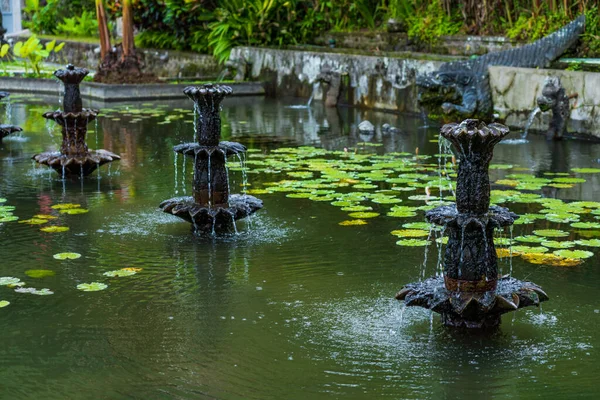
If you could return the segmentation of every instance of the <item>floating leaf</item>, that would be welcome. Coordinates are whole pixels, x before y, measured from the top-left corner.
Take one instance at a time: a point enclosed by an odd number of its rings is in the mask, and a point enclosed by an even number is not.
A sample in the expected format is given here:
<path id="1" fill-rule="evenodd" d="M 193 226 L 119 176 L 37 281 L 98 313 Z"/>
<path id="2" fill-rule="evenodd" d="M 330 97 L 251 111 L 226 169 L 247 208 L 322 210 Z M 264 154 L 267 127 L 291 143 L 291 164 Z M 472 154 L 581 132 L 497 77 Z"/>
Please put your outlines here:
<path id="1" fill-rule="evenodd" d="M 75 215 L 87 213 L 89 212 L 89 210 L 80 208 L 74 208 L 72 209 L 61 209 L 60 212 L 62 214 Z"/>
<path id="2" fill-rule="evenodd" d="M 600 239 L 591 239 L 587 240 L 579 240 L 575 241 L 576 244 L 585 246 L 594 247 L 600 247 Z"/>
<path id="3" fill-rule="evenodd" d="M 132 271 L 137 273 L 138 272 L 142 271 L 143 269 L 144 268 L 130 267 L 124 267 L 126 268 L 122 268 L 121 270 L 126 271 Z"/>
<path id="4" fill-rule="evenodd" d="M 544 241 L 540 244 L 545 247 L 551 248 L 566 249 L 571 248 L 575 246 L 575 242 L 567 241 Z"/>
<path id="5" fill-rule="evenodd" d="M 350 217 L 355 218 L 363 219 L 374 218 L 380 215 L 379 213 L 373 212 L 354 212 L 349 214 Z"/>
<path id="6" fill-rule="evenodd" d="M 396 240 L 396 245 L 412 247 L 425 246 L 431 243 L 431 242 L 427 240 L 413 239 L 402 239 L 397 241 Z"/>
<path id="7" fill-rule="evenodd" d="M 58 253 L 53 255 L 53 258 L 60 260 L 75 259 L 77 259 L 81 257 L 81 254 L 77 253 L 67 252 L 63 253 Z"/>
<path id="8" fill-rule="evenodd" d="M 44 219 L 48 220 L 57 219 L 58 217 L 52 215 L 44 214 L 38 214 L 33 216 L 34 219 Z"/>
<path id="9" fill-rule="evenodd" d="M 534 230 L 533 233 L 538 236 L 551 237 L 564 237 L 569 236 L 569 233 L 561 230 L 551 229 L 546 229 L 542 230 Z"/>
<path id="10" fill-rule="evenodd" d="M 429 236 L 430 232 L 425 230 L 415 229 L 403 229 L 399 230 L 395 230 L 391 232 L 391 234 L 400 237 L 425 237 Z"/>
<path id="11" fill-rule="evenodd" d="M 427 222 L 413 222 L 411 223 L 406 223 L 401 226 L 404 228 L 411 229 L 428 230 L 437 228 L 437 227 Z"/>
<path id="12" fill-rule="evenodd" d="M 573 172 L 585 174 L 590 173 L 600 173 L 600 169 L 596 168 L 573 168 L 571 169 Z"/>
<path id="13" fill-rule="evenodd" d="M 48 226 L 46 227 L 40 228 L 41 231 L 49 233 L 55 233 L 69 231 L 70 229 L 69 227 L 61 226 Z"/>
<path id="14" fill-rule="evenodd" d="M 76 209 L 81 207 L 81 205 L 80 204 L 68 203 L 64 203 L 62 204 L 57 204 L 50 207 L 53 209 L 61 210 L 70 209 Z"/>
<path id="15" fill-rule="evenodd" d="M 556 255 L 562 257 L 576 259 L 583 259 L 591 257 L 595 254 L 591 252 L 584 250 L 557 250 L 552 253 Z"/>
<path id="16" fill-rule="evenodd" d="M 505 258 L 512 257 L 519 255 L 520 253 L 512 251 L 508 248 L 497 248 L 496 251 L 497 257 L 501 258 Z"/>
<path id="17" fill-rule="evenodd" d="M 342 211 L 353 212 L 367 211 L 371 211 L 373 208 L 370 206 L 357 205 L 353 206 L 345 207 L 341 208 Z"/>
<path id="18" fill-rule="evenodd" d="M 548 251 L 548 248 L 547 248 L 540 246 L 513 246 L 512 248 L 513 252 L 521 253 L 523 254 L 540 253 L 544 253 Z"/>
<path id="19" fill-rule="evenodd" d="M 32 219 L 18 221 L 20 222 L 18 223 L 24 223 L 34 225 L 44 224 L 49 222 L 50 221 L 46 219 L 30 218 Z"/>
<path id="20" fill-rule="evenodd" d="M 536 253 L 532 254 L 522 254 L 521 257 L 525 260 L 533 264 L 539 264 L 551 266 L 568 267 L 573 267 L 581 264 L 584 261 L 580 259 L 568 258 L 562 257 L 555 254 L 549 253 Z"/>
<path id="21" fill-rule="evenodd" d="M 19 278 L 11 277 L 0 277 L 0 286 L 11 286 L 9 285 L 16 286 L 23 285 L 24 283 L 20 281 L 20 279 Z"/>
<path id="22" fill-rule="evenodd" d="M 572 223 L 571 226 L 575 228 L 586 229 L 596 229 L 600 228 L 600 223 L 592 222 L 575 222 L 577 223 Z"/>
<path id="23" fill-rule="evenodd" d="M 349 226 L 366 225 L 367 223 L 367 222 L 361 219 L 356 219 L 352 220 L 348 220 L 340 222 L 339 225 L 344 226 Z"/>
<path id="24" fill-rule="evenodd" d="M 32 269 L 30 270 L 25 271 L 26 275 L 32 278 L 41 278 L 53 276 L 55 275 L 55 272 L 51 270 L 40 269 L 36 270 Z"/>
<path id="25" fill-rule="evenodd" d="M 11 222 L 19 220 L 19 217 L 15 216 L 5 216 L 0 218 L 0 223 L 7 222 Z"/>
<path id="26" fill-rule="evenodd" d="M 9 301 L 3 300 L 1 301 L 0 302 L 0 308 L 3 308 L 9 305 L 10 303 Z"/>
<path id="27" fill-rule="evenodd" d="M 85 283 L 79 284 L 77 285 L 77 289 L 88 292 L 95 291 L 100 291 L 105 289 L 109 286 L 105 284 L 97 282 L 93 282 L 89 283 Z"/>
<path id="28" fill-rule="evenodd" d="M 546 240 L 547 240 L 545 237 L 532 235 L 526 235 L 524 236 L 520 236 L 514 237 L 514 240 L 521 242 L 537 243 L 541 243 Z"/>
<path id="29" fill-rule="evenodd" d="M 24 293 L 43 296 L 47 295 L 51 295 L 55 293 L 50 290 L 50 289 L 46 288 L 42 289 L 30 288 L 19 288 L 15 289 L 15 292 L 20 293 Z"/>
<path id="30" fill-rule="evenodd" d="M 109 277 L 124 277 L 133 275 L 137 274 L 135 273 L 137 272 L 130 269 L 121 269 L 117 270 L 109 271 L 102 274 Z"/>

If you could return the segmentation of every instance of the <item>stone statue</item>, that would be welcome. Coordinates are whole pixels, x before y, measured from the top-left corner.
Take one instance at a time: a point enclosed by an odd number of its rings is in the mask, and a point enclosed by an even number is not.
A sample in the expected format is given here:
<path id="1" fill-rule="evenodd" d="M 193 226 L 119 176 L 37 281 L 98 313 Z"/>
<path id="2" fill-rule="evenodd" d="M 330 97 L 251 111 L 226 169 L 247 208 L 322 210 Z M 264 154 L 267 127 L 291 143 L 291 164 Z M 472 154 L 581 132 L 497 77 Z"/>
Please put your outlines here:
<path id="1" fill-rule="evenodd" d="M 555 76 L 548 76 L 545 80 L 541 95 L 536 99 L 539 109 L 544 112 L 552 110 L 552 118 L 547 133 L 547 137 L 556 140 L 561 140 L 563 136 L 567 131 L 566 126 L 570 113 L 570 98 L 578 95 L 568 96 L 561 84 L 560 78 Z"/>

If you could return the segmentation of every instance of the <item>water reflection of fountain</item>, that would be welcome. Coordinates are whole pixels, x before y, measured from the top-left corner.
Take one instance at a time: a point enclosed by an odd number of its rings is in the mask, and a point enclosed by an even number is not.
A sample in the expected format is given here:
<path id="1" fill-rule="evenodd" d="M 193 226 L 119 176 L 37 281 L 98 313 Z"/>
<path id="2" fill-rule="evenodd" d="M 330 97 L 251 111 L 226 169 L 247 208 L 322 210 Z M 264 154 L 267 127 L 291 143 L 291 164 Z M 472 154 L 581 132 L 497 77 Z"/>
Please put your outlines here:
<path id="1" fill-rule="evenodd" d="M 15 132 L 19 132 L 23 131 L 21 127 L 7 124 L 0 124 L 0 141 L 7 136 Z M 6 105 L 6 118 L 10 123 L 12 108 L 9 98 L 9 92 L 0 92 L 0 98 Z"/>

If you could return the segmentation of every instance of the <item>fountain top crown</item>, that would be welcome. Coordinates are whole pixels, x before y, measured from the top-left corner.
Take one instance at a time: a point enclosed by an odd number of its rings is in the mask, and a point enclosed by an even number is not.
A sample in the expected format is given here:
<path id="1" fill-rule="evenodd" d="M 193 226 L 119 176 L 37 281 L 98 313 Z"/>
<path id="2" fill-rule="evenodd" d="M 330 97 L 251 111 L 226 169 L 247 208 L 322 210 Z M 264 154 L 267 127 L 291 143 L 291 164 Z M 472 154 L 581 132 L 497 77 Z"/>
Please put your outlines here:
<path id="1" fill-rule="evenodd" d="M 199 105 L 217 105 L 227 96 L 234 92 L 230 86 L 214 84 L 205 84 L 203 85 L 186 87 L 183 92 L 192 100 Z"/>
<path id="2" fill-rule="evenodd" d="M 465 156 L 473 150 L 481 151 L 485 149 L 489 150 L 509 133 L 509 128 L 499 123 L 492 123 L 487 125 L 482 121 L 475 119 L 467 119 L 459 123 L 451 123 L 444 125 L 441 129 L 441 135 L 455 145 L 460 155 Z"/>
<path id="3" fill-rule="evenodd" d="M 55 71 L 54 74 L 57 78 L 61 80 L 65 85 L 70 84 L 78 84 L 88 75 L 89 71 L 84 68 L 78 68 L 71 64 L 68 64 L 65 69 L 60 69 Z"/>

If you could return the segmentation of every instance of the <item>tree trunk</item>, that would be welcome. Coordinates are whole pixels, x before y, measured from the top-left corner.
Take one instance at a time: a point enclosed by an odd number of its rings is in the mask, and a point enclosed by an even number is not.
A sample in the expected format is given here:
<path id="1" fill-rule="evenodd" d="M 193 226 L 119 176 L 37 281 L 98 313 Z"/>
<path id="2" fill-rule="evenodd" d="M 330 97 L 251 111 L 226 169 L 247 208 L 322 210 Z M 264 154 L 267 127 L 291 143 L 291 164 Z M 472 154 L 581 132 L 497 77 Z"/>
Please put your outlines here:
<path id="1" fill-rule="evenodd" d="M 100 41 L 101 59 L 103 63 L 106 57 L 109 53 L 111 48 L 110 37 L 106 15 L 104 7 L 103 0 L 96 0 L 96 9 Z"/>

